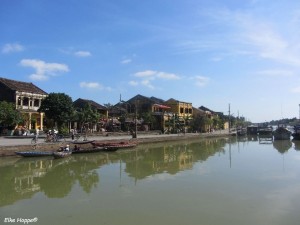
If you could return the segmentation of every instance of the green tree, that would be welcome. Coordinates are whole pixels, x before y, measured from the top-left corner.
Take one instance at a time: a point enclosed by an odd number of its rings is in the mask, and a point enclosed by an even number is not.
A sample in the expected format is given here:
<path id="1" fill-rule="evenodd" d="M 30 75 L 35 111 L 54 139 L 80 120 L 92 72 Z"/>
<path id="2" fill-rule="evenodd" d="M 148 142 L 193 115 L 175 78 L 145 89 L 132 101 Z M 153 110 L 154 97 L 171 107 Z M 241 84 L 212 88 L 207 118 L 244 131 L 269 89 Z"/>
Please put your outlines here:
<path id="1" fill-rule="evenodd" d="M 209 131 L 209 130 L 213 124 L 213 119 L 210 118 L 206 116 L 202 115 L 196 115 L 190 122 L 190 126 L 193 132 L 194 131 L 201 132 L 205 132 Z"/>
<path id="2" fill-rule="evenodd" d="M 151 129 L 154 123 L 155 123 L 155 119 L 151 112 L 146 112 L 148 113 L 144 113 L 140 116 L 143 118 L 144 122 L 144 124 L 148 124 Z"/>
<path id="3" fill-rule="evenodd" d="M 50 93 L 46 98 L 42 100 L 41 106 L 38 111 L 40 112 L 44 112 L 47 118 L 57 123 L 59 129 L 67 122 L 71 120 L 73 116 L 73 110 L 74 112 L 72 98 L 69 96 L 63 93 Z"/>
<path id="4" fill-rule="evenodd" d="M 16 104 L 5 102 L 7 101 L 3 101 L 1 102 L 0 103 L 0 124 L 7 126 L 15 126 L 23 120 L 22 116 L 20 112 L 16 110 L 15 105 Z"/>
<path id="5" fill-rule="evenodd" d="M 93 110 L 90 104 L 86 104 L 81 108 L 77 108 L 77 118 L 79 123 L 81 123 L 81 130 L 86 123 L 91 124 L 97 123 L 99 120 L 101 116 L 97 111 L 98 110 Z"/>

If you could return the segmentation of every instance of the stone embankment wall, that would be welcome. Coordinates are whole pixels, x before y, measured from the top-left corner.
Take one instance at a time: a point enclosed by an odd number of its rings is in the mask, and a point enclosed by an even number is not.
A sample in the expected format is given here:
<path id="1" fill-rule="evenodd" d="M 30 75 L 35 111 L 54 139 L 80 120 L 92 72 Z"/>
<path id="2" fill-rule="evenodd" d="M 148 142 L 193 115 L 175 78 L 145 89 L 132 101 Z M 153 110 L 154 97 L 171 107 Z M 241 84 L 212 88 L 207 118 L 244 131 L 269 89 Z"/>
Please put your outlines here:
<path id="1" fill-rule="evenodd" d="M 226 132 L 217 132 L 213 133 L 195 134 L 186 133 L 188 134 L 170 135 L 148 135 L 150 136 L 144 135 L 140 136 L 136 139 L 123 139 L 118 136 L 114 139 L 114 137 L 110 137 L 106 139 L 102 137 L 101 141 L 106 142 L 114 142 L 127 141 L 131 140 L 136 141 L 140 144 L 147 143 L 154 143 L 170 141 L 177 141 L 193 139 L 198 139 L 220 137 L 225 137 L 230 135 Z M 53 143 L 42 143 L 35 146 L 28 144 L 24 145 L 20 145 L 0 146 L 0 156 L 16 156 L 15 151 L 56 151 L 62 146 L 69 144 L 71 150 L 75 145 L 70 141 L 65 142 Z M 79 146 L 83 149 L 91 149 L 93 145 L 89 144 L 83 144 Z M 97 140 L 95 137 L 95 140 L 99 141 L 101 140 Z"/>

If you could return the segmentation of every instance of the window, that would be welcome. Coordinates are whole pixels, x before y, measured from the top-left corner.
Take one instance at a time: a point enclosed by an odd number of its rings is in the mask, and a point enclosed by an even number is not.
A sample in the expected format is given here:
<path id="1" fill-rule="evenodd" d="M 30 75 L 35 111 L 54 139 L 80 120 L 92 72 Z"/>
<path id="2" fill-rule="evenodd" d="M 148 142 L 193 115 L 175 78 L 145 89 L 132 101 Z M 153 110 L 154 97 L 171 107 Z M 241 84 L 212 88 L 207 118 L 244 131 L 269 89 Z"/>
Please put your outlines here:
<path id="1" fill-rule="evenodd" d="M 28 97 L 24 97 L 23 100 L 23 106 L 28 106 L 29 102 L 29 98 Z"/>
<path id="2" fill-rule="evenodd" d="M 33 102 L 34 100 L 33 105 L 35 107 L 39 107 L 40 106 L 39 103 L 39 99 L 34 99 Z"/>

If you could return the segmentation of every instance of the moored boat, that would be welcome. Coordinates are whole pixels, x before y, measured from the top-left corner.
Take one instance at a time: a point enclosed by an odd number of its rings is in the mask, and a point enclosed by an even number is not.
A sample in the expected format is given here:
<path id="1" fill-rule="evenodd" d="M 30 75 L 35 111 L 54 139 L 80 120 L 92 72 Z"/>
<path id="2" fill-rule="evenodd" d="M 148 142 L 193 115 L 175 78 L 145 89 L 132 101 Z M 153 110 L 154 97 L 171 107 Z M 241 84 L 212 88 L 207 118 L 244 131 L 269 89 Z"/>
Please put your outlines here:
<path id="1" fill-rule="evenodd" d="M 102 148 L 101 151 L 116 151 L 120 148 L 116 146 L 107 146 L 105 147 L 97 147 L 94 149 L 101 148 Z"/>
<path id="2" fill-rule="evenodd" d="M 115 150 L 125 148 L 132 148 L 137 146 L 137 143 L 135 142 L 124 141 L 118 142 L 100 142 L 95 141 L 91 143 L 94 147 L 95 148 L 99 147 L 103 147 L 105 151 L 106 150 L 108 151 L 111 150 Z"/>
<path id="3" fill-rule="evenodd" d="M 291 136 L 291 131 L 289 131 L 286 127 L 280 126 L 273 132 L 274 140 L 290 140 Z"/>
<path id="4" fill-rule="evenodd" d="M 53 154 L 54 158 L 58 159 L 59 158 L 64 158 L 70 156 L 71 156 L 72 152 L 73 151 L 63 151 L 61 152 L 53 152 Z"/>
<path id="5" fill-rule="evenodd" d="M 53 152 L 51 151 L 44 151 L 46 152 L 40 151 L 19 151 L 15 152 L 15 154 L 25 157 L 36 157 L 51 156 L 53 155 Z"/>
<path id="6" fill-rule="evenodd" d="M 83 149 L 77 148 L 76 150 L 75 147 L 72 151 L 72 154 L 89 153 L 93 153 L 102 151 L 105 149 L 102 147 L 96 147 L 98 148 Z"/>
<path id="7" fill-rule="evenodd" d="M 273 132 L 273 128 L 270 126 L 266 126 L 268 127 L 258 127 L 258 135 L 261 136 L 272 136 Z"/>
<path id="8" fill-rule="evenodd" d="M 292 134 L 294 140 L 300 140 L 300 125 L 296 125 L 295 127 L 294 125 L 294 132 Z"/>
<path id="9" fill-rule="evenodd" d="M 80 141 L 76 140 L 74 141 L 70 141 L 70 143 L 75 144 L 80 144 L 78 145 L 83 144 L 88 144 L 94 142 L 94 140 L 88 140 Z"/>

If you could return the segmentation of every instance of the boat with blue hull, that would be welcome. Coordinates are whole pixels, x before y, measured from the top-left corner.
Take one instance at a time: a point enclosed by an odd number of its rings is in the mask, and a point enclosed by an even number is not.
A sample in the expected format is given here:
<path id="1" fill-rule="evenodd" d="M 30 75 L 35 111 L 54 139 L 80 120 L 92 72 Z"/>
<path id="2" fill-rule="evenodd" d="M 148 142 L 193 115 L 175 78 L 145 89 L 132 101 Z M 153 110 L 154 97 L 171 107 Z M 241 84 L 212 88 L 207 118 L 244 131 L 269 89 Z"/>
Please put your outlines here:
<path id="1" fill-rule="evenodd" d="M 53 156 L 53 152 L 51 151 L 44 151 L 46 152 L 40 151 L 19 151 L 15 152 L 15 154 L 25 157 L 40 157 L 49 156 Z"/>

